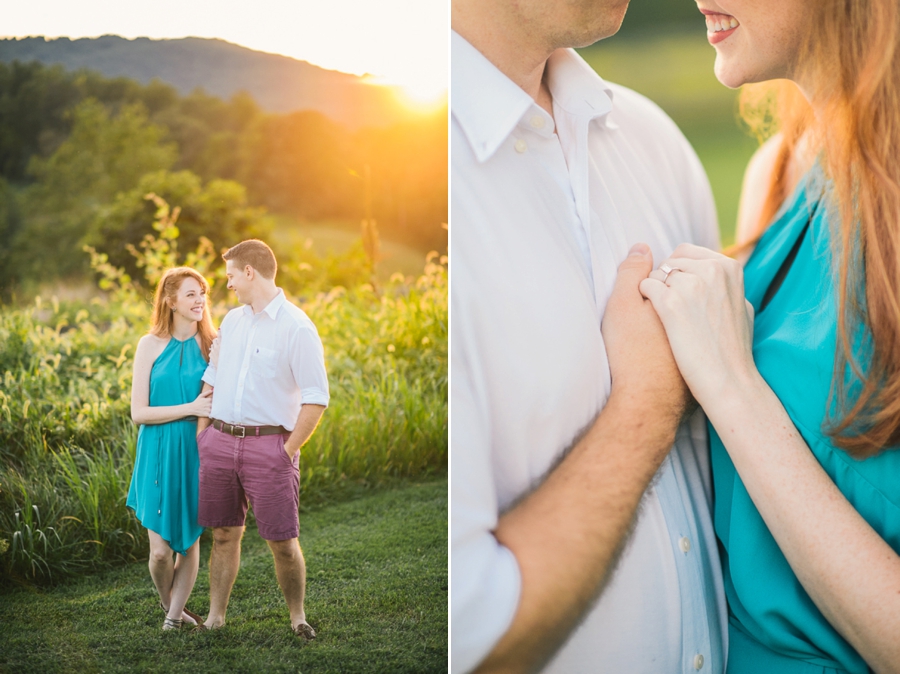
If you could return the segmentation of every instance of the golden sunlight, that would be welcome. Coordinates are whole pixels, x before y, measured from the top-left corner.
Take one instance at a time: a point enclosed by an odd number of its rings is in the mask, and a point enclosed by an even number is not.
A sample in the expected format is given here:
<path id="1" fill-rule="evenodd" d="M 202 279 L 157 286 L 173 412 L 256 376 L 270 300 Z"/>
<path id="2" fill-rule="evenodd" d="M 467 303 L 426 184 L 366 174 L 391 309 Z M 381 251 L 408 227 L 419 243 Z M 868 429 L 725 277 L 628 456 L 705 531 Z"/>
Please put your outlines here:
<path id="1" fill-rule="evenodd" d="M 400 81 L 390 78 L 369 76 L 364 79 L 365 83 L 374 86 L 382 86 L 391 89 L 397 101 L 405 108 L 413 112 L 426 114 L 437 110 L 446 105 L 448 92 L 447 88 L 441 77 L 429 77 L 414 81 Z"/>

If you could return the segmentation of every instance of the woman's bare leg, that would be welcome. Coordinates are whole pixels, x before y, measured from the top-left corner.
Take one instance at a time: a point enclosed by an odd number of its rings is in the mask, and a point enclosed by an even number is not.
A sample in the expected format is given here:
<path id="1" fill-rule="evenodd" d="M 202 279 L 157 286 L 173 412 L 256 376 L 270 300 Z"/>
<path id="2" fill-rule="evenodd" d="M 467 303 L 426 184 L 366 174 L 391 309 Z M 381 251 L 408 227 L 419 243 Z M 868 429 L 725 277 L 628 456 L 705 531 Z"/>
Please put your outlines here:
<path id="1" fill-rule="evenodd" d="M 199 562 L 199 540 L 188 552 L 188 559 L 178 555 L 179 561 L 188 563 L 176 563 L 173 559 L 173 551 L 165 540 L 155 532 L 148 530 L 150 546 L 149 568 L 151 577 L 159 595 L 163 607 L 167 609 L 167 616 L 175 619 L 179 618 L 190 624 L 196 622 L 183 612 L 184 605 L 196 579 Z M 182 595 L 180 607 L 172 605 L 173 592 L 176 582 Z M 189 578 L 189 583 L 185 592 L 183 587 Z M 188 560 L 192 557 L 193 549 L 193 567 Z M 173 616 L 173 608 L 177 610 Z"/>
<path id="2" fill-rule="evenodd" d="M 181 615 L 192 590 L 198 574 L 199 564 L 199 539 L 187 551 L 187 555 L 176 554 L 173 581 L 171 588 L 171 602 L 168 613 L 169 617 Z M 185 614 L 181 617 L 185 623 L 196 624 L 194 620 Z"/>

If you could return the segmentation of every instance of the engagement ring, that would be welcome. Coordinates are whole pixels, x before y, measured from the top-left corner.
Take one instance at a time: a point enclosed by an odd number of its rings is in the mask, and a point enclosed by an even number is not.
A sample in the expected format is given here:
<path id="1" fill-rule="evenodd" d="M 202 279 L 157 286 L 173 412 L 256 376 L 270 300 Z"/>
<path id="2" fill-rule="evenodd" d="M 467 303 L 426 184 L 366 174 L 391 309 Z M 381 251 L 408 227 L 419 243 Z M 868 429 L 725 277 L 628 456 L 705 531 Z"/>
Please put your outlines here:
<path id="1" fill-rule="evenodd" d="M 678 268 L 671 267 L 667 264 L 663 263 L 659 268 L 659 271 L 663 272 L 665 276 L 661 281 L 667 285 L 667 280 L 669 276 L 672 272 L 679 271 L 683 271 Z"/>

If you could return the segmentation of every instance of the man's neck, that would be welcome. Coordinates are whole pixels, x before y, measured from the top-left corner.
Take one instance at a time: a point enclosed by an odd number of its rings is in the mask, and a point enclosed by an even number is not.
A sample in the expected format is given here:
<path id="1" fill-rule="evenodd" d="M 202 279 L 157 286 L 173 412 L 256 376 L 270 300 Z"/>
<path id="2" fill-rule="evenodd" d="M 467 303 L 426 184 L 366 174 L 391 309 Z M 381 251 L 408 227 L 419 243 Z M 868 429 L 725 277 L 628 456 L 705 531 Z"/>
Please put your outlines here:
<path id="1" fill-rule="evenodd" d="M 530 34 L 529 25 L 508 20 L 498 21 L 485 20 L 478 12 L 491 10 L 467 3 L 452 3 L 452 28 L 485 56 L 495 66 L 534 99 L 538 104 L 552 115 L 552 99 L 544 77 L 547 61 L 555 48 Z"/>
<path id="2" fill-rule="evenodd" d="M 272 283 L 262 286 L 251 301 L 250 306 L 254 314 L 257 314 L 263 311 L 279 293 L 279 288 Z"/>

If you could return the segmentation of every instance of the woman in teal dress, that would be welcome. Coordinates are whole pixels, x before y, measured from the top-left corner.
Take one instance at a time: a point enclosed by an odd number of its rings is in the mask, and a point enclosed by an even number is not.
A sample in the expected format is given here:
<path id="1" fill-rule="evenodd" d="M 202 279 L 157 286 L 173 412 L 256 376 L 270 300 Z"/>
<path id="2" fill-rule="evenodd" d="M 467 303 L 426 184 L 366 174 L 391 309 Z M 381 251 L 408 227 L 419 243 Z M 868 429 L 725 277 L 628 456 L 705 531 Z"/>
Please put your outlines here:
<path id="1" fill-rule="evenodd" d="M 198 417 L 208 417 L 211 406 L 211 392 L 201 393 L 201 377 L 207 365 L 206 359 L 214 334 L 206 299 L 209 287 L 203 276 L 191 268 L 179 267 L 165 272 L 157 287 L 150 331 L 139 342 L 135 356 L 131 407 L 133 422 L 140 424 L 134 469 L 126 503 L 147 530 L 150 543 L 149 570 L 166 616 L 162 629 L 176 629 L 185 623 L 196 624 L 202 620 L 185 608 L 199 569 L 199 538 L 203 529 L 197 524 L 199 465 L 196 437 Z"/>
<path id="2" fill-rule="evenodd" d="M 698 0 L 717 56 L 715 74 L 727 86 L 781 79 L 757 99 L 756 111 L 781 129 L 762 146 L 747 168 L 737 237 L 747 264 L 695 246 L 683 245 L 639 286 L 663 322 L 679 369 L 710 422 L 716 524 L 730 614 L 728 673 L 900 672 L 900 373 L 900 4 L 895 0 Z"/>

